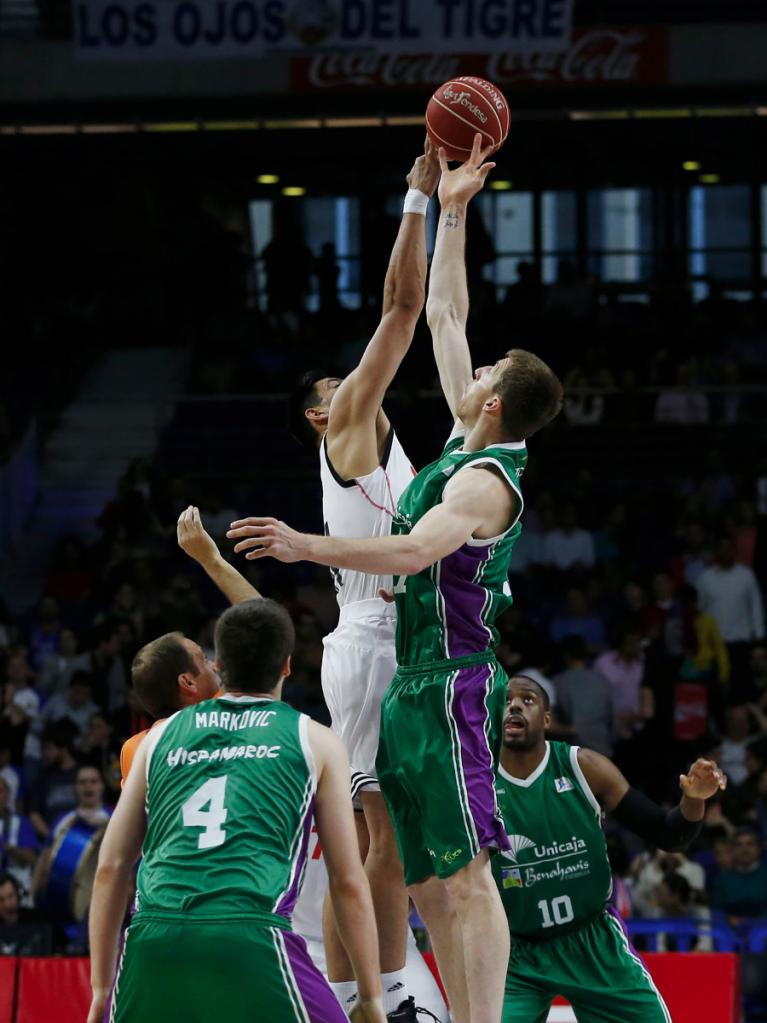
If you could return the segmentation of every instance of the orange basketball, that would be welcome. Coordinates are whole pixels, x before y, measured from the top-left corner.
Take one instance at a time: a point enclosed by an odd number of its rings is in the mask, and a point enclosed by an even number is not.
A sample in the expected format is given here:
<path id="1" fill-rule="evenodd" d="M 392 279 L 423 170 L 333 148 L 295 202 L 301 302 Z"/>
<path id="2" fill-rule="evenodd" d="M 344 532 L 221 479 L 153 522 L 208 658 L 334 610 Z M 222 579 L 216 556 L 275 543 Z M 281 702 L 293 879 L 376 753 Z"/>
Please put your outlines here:
<path id="1" fill-rule="evenodd" d="M 445 148 L 448 159 L 463 162 L 470 156 L 475 134 L 480 131 L 483 136 L 483 146 L 492 145 L 494 152 L 506 141 L 510 126 L 510 111 L 507 101 L 499 89 L 487 80 L 471 76 L 454 78 L 440 86 L 429 101 L 426 114 L 426 129 L 434 145 Z"/>

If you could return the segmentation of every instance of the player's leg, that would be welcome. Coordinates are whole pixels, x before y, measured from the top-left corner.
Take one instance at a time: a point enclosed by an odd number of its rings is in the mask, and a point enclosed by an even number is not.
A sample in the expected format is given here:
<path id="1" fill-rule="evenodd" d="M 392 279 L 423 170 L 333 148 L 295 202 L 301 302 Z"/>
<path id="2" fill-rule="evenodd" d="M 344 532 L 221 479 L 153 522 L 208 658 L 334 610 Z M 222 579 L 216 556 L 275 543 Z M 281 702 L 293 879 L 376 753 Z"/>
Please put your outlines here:
<path id="1" fill-rule="evenodd" d="M 323 903 L 323 922 L 322 926 L 326 975 L 335 995 L 347 1012 L 351 1011 L 357 999 L 357 986 L 351 961 L 338 932 L 329 892 L 327 892 Z M 364 815 L 356 805 L 354 817 L 361 858 L 364 862 L 367 856 L 369 847 L 369 836 Z"/>
<path id="2" fill-rule="evenodd" d="M 401 862 L 391 821 L 381 792 L 363 788 L 360 797 L 370 838 L 369 850 L 365 862 L 365 869 L 370 885 L 377 925 L 385 1011 L 393 1011 L 408 995 L 405 968 L 408 908 L 408 899 Z"/>
<path id="3" fill-rule="evenodd" d="M 471 861 L 445 880 L 460 925 L 471 1023 L 496 1023 L 502 1011 L 505 975 L 509 956 L 509 937 L 508 924 L 491 870 L 488 850 L 484 849 Z"/>
<path id="4" fill-rule="evenodd" d="M 510 968 L 507 974 L 504 993 L 503 1013 L 500 1023 L 545 1023 L 553 1000 L 552 994 L 533 979 L 520 975 Z"/>
<path id="5" fill-rule="evenodd" d="M 434 876 L 409 886 L 409 891 L 416 907 L 427 928 L 441 978 L 447 992 L 454 1023 L 469 1023 L 470 1015 L 463 948 L 462 929 L 444 881 Z"/>
<path id="6" fill-rule="evenodd" d="M 579 1023 L 613 1023 L 616 1019 L 624 1023 L 671 1023 L 670 1014 L 648 971 L 631 945 L 620 922 L 609 911 L 568 937 L 555 941 L 559 949 L 558 962 L 550 971 L 559 974 L 564 981 L 558 986 L 561 992 L 571 1003 Z"/>
<path id="7" fill-rule="evenodd" d="M 409 927 L 408 932 L 406 956 L 406 966 L 408 989 L 414 1000 L 416 1006 L 425 1010 L 435 1016 L 440 1023 L 447 1023 L 449 1014 L 443 996 L 432 972 L 418 948 L 413 933 Z"/>
<path id="8" fill-rule="evenodd" d="M 423 685 L 419 695 L 429 726 L 420 725 L 424 734 L 419 751 L 417 783 L 422 790 L 420 801 L 423 811 L 421 825 L 427 849 L 432 853 L 434 872 L 444 878 L 460 928 L 471 1023 L 495 1023 L 500 1017 L 509 947 L 508 925 L 490 868 L 489 848 L 506 846 L 507 839 L 497 806 L 495 788 L 495 753 L 505 699 L 506 679 L 493 661 L 469 664 Z M 406 879 L 410 880 L 406 862 Z"/>

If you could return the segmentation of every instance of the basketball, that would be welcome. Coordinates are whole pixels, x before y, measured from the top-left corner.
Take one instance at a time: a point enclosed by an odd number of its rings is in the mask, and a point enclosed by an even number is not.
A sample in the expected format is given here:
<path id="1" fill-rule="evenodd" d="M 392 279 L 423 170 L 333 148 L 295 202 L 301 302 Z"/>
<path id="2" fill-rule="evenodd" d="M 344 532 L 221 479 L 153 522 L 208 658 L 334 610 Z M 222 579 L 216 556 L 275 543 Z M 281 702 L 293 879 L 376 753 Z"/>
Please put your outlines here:
<path id="1" fill-rule="evenodd" d="M 426 126 L 428 134 L 433 144 L 446 150 L 448 159 L 463 162 L 468 158 L 471 152 L 475 133 L 480 132 L 483 136 L 483 146 L 492 146 L 494 152 L 504 143 L 508 135 L 510 124 L 510 110 L 505 97 L 497 87 L 487 80 L 470 75 L 453 79 L 441 85 L 430 99 L 426 114 Z"/>

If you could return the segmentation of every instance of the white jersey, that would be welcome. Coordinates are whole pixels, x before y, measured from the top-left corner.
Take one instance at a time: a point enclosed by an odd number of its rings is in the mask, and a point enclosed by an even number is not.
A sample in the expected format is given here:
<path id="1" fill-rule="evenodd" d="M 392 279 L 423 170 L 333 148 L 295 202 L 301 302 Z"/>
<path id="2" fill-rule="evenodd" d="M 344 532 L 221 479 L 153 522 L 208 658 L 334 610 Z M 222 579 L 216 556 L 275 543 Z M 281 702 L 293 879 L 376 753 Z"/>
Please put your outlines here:
<path id="1" fill-rule="evenodd" d="M 391 427 L 380 466 L 368 475 L 346 481 L 339 477 L 328 457 L 325 437 L 320 446 L 320 463 L 323 498 L 324 527 L 326 535 L 349 538 L 364 538 L 390 535 L 392 521 L 400 496 L 415 476 L 415 472 L 395 433 Z M 331 569 L 334 580 L 339 608 L 358 601 L 377 598 L 379 589 L 392 589 L 391 575 L 375 575 L 347 569 Z"/>

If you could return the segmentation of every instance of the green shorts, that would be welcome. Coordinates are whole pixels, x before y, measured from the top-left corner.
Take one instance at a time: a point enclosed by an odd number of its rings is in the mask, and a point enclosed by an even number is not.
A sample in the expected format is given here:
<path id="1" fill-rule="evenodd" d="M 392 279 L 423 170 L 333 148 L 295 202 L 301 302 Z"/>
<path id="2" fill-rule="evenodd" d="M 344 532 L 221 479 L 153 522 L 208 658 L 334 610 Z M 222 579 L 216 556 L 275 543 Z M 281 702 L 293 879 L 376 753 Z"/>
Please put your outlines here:
<path id="1" fill-rule="evenodd" d="M 307 953 L 303 938 L 281 927 L 272 927 L 259 920 L 211 920 L 188 922 L 190 918 L 137 914 L 127 930 L 113 991 L 111 1012 L 104 1016 L 112 1023 L 144 1023 L 155 1019 L 168 1023 L 209 1023 L 214 1020 L 260 1023 L 348 1023 L 347 1016 Z"/>
<path id="2" fill-rule="evenodd" d="M 473 860 L 483 848 L 509 848 L 496 798 L 495 779 L 508 681 L 504 671 L 488 653 L 409 668 L 399 668 L 383 700 L 377 774 L 392 820 L 408 886 L 432 876 L 448 877 Z"/>
<path id="3" fill-rule="evenodd" d="M 612 913 L 606 911 L 585 925 L 562 936 L 538 942 L 530 942 L 513 938 L 506 984 L 502 1023 L 545 1023 L 553 997 L 560 995 L 568 999 L 580 1023 L 671 1023 L 670 1014 L 648 971 L 632 948 L 621 924 Z"/>

